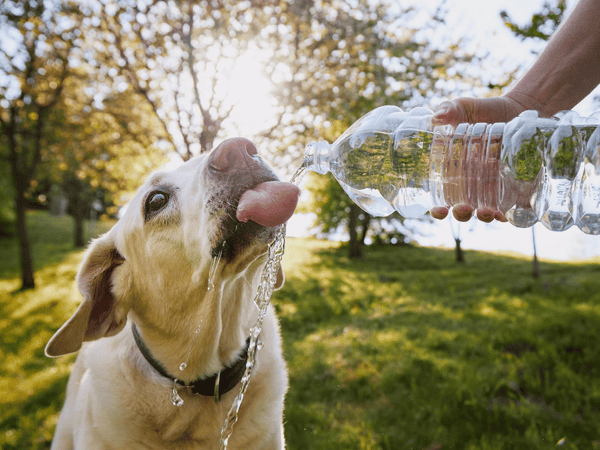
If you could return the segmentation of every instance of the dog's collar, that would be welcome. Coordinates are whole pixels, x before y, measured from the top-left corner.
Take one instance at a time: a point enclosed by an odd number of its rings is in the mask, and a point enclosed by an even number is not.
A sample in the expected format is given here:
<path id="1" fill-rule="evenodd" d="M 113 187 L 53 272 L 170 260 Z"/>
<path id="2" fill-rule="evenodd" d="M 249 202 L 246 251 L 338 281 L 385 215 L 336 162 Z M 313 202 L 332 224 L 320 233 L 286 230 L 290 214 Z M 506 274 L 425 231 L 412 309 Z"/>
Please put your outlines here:
<path id="1" fill-rule="evenodd" d="M 247 339 L 245 347 L 240 357 L 231 365 L 226 367 L 219 372 L 209 377 L 198 379 L 190 384 L 185 384 L 168 373 L 165 368 L 159 361 L 154 358 L 149 349 L 143 341 L 140 335 L 136 325 L 132 322 L 132 332 L 137 346 L 144 357 L 154 370 L 162 376 L 171 380 L 174 384 L 178 384 L 190 389 L 192 393 L 204 396 L 214 396 L 216 401 L 220 401 L 221 396 L 232 390 L 240 381 L 244 374 L 248 357 L 248 351 L 250 343 L 250 338 Z"/>

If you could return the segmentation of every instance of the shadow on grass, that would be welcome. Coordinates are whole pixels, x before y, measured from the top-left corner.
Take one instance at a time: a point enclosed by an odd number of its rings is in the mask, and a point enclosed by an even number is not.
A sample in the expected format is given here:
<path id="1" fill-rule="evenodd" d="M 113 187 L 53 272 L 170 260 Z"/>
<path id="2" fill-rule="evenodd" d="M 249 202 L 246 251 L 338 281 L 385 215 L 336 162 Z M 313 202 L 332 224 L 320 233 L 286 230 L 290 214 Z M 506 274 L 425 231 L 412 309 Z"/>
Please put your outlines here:
<path id="1" fill-rule="evenodd" d="M 288 252 L 310 252 L 304 261 L 297 254 L 286 266 L 287 282 L 272 300 L 278 309 L 291 378 L 286 411 L 286 433 L 289 448 L 490 449 L 553 449 L 560 441 L 562 448 L 581 449 L 600 448 L 597 425 L 600 421 L 600 346 L 600 282 L 597 265 L 545 264 L 542 280 L 529 279 L 529 261 L 471 252 L 468 267 L 454 265 L 452 251 L 412 248 L 372 248 L 360 262 L 347 259 L 344 249 L 331 245 L 315 249 L 289 248 Z"/>

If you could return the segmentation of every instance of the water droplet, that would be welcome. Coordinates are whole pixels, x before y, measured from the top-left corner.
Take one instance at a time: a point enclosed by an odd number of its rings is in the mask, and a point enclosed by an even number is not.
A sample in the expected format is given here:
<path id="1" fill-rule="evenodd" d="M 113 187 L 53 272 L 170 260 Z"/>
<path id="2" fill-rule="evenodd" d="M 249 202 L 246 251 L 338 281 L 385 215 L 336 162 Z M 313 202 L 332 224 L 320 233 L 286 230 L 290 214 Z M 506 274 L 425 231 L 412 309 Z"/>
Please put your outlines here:
<path id="1" fill-rule="evenodd" d="M 180 364 L 179 369 L 180 371 L 184 371 L 187 367 L 187 364 L 184 362 Z"/>
<path id="2" fill-rule="evenodd" d="M 180 397 L 176 388 L 176 384 L 177 380 L 174 380 L 171 395 L 170 397 L 172 402 L 174 406 L 178 407 L 182 406 L 184 402 L 182 398 Z"/>
<path id="3" fill-rule="evenodd" d="M 258 341 L 257 344 L 257 350 L 261 350 L 263 348 L 264 344 L 262 341 Z"/>
<path id="4" fill-rule="evenodd" d="M 216 257 L 213 257 L 210 268 L 209 267 L 208 283 L 207 290 L 212 292 L 215 288 L 214 284 L 214 280 L 218 266 L 222 256 L 222 251 L 221 249 Z M 225 242 L 224 240 L 223 244 L 224 246 Z"/>

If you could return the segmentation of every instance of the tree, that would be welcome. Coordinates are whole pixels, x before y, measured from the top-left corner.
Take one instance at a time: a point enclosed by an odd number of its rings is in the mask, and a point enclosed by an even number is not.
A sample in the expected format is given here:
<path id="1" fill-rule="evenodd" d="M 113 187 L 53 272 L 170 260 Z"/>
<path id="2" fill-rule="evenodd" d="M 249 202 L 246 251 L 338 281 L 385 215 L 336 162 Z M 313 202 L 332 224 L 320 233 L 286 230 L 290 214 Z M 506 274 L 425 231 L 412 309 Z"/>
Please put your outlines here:
<path id="1" fill-rule="evenodd" d="M 59 101 L 69 72 L 69 56 L 74 46 L 80 45 L 78 26 L 80 19 L 76 5 L 68 2 L 43 2 L 32 0 L 7 0 L 0 5 L 0 21 L 2 25 L 3 43 L 0 47 L 1 69 L 5 82 L 0 85 L 0 149 L 3 159 L 8 160 L 15 199 L 16 228 L 20 247 L 20 260 L 22 276 L 22 290 L 35 287 L 30 243 L 25 220 L 26 202 L 25 194 L 40 162 L 47 131 L 47 119 Z"/>
<path id="2" fill-rule="evenodd" d="M 521 39 L 524 40 L 531 38 L 535 38 L 547 41 L 557 28 L 563 19 L 566 8 L 566 0 L 557 0 L 555 6 L 550 2 L 545 2 L 540 13 L 536 13 L 532 16 L 531 23 L 521 27 L 512 20 L 506 11 L 501 11 L 500 14 L 506 26 Z"/>
<path id="3" fill-rule="evenodd" d="M 13 184 L 11 179 L 10 168 L 8 162 L 0 159 L 0 237 L 5 236 L 10 236 L 14 234 L 15 210 L 14 203 Z"/>
<path id="4" fill-rule="evenodd" d="M 109 77 L 118 83 L 126 83 L 142 98 L 155 114 L 168 141 L 184 160 L 211 149 L 216 138 L 235 106 L 235 101 L 229 94 L 230 77 L 237 59 L 249 48 L 251 37 L 260 29 L 254 15 L 261 13 L 261 2 L 240 2 L 221 0 L 206 2 L 184 2 L 166 1 L 142 2 L 123 0 L 109 0 L 99 5 L 96 25 L 89 36 L 94 40 L 95 60 L 102 76 Z"/>
<path id="5" fill-rule="evenodd" d="M 149 173 L 165 161 L 165 149 L 160 146 L 162 135 L 155 131 L 161 128 L 148 105 L 129 89 L 106 96 L 101 104 L 94 104 L 92 84 L 93 76 L 88 67 L 82 66 L 75 70 L 65 85 L 62 98 L 52 114 L 54 132 L 61 135 L 56 144 L 46 146 L 42 155 L 41 178 L 48 180 L 48 184 L 59 185 L 69 200 L 69 212 L 75 221 L 74 244 L 76 248 L 85 245 L 83 224 L 85 218 L 89 217 L 91 205 L 97 200 L 110 211 L 122 203 L 123 194 L 137 188 Z"/>
<path id="6" fill-rule="evenodd" d="M 423 104 L 437 92 L 443 91 L 444 86 L 436 81 L 452 77 L 457 67 L 469 60 L 456 45 L 448 45 L 443 49 L 436 49 L 427 42 L 425 30 L 412 29 L 408 24 L 418 11 L 410 9 L 404 10 L 373 1 L 362 0 L 351 3 L 334 1 L 279 3 L 279 15 L 271 17 L 259 36 L 270 41 L 274 58 L 267 71 L 278 87 L 275 92 L 281 112 L 276 126 L 264 133 L 288 152 L 300 153 L 307 142 L 327 138 L 331 141 L 358 118 L 378 106 L 385 104 L 401 105 L 407 108 Z M 327 230 L 334 230 L 339 223 L 347 223 L 350 238 L 350 256 L 358 256 L 367 230 L 363 227 L 373 224 L 376 220 L 367 217 L 335 186 L 323 185 L 323 192 L 316 192 L 319 222 Z M 332 202 L 326 207 L 324 201 Z"/>
<path id="7" fill-rule="evenodd" d="M 461 225 L 458 221 L 456 229 L 453 225 L 453 218 L 449 217 L 449 221 L 451 228 L 452 234 L 455 241 L 455 261 L 460 264 L 465 264 L 465 260 L 464 253 L 461 246 L 462 239 L 461 238 Z"/>
<path id="8" fill-rule="evenodd" d="M 501 11 L 501 16 L 507 27 L 523 40 L 528 39 L 538 39 L 547 41 L 556 30 L 564 18 L 564 14 L 566 9 L 566 0 L 557 0 L 555 5 L 549 2 L 545 2 L 540 13 L 537 13 L 532 16 L 531 23 L 522 27 L 516 24 L 505 11 Z M 536 279 L 540 277 L 540 268 L 537 256 L 537 251 L 534 228 L 532 226 L 533 259 L 532 266 L 532 276 Z M 536 170 L 533 176 L 534 178 L 538 172 Z"/>

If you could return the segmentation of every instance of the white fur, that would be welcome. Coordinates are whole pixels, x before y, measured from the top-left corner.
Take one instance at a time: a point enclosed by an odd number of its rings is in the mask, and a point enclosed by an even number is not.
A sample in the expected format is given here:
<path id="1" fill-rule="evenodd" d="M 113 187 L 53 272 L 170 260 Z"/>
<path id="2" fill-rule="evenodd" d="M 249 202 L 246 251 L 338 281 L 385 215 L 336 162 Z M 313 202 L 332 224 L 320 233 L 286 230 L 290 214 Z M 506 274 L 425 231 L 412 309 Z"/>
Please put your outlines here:
<path id="1" fill-rule="evenodd" d="M 224 188 L 211 180 L 206 157 L 201 155 L 172 172 L 154 175 L 136 194 L 123 218 L 106 234 L 95 241 L 87 252 L 78 275 L 78 285 L 85 301 L 48 344 L 47 354 L 55 356 L 80 350 L 68 383 L 67 394 L 52 446 L 53 450 L 86 449 L 218 449 L 221 427 L 240 385 L 223 396 L 219 404 L 211 397 L 203 397 L 178 390 L 185 403 L 178 408 L 170 402 L 171 383 L 156 373 L 141 355 L 133 339 L 131 323 L 135 323 L 154 357 L 162 363 L 169 373 L 185 382 L 211 375 L 234 361 L 244 346 L 257 317 L 257 310 L 253 300 L 266 259 L 267 241 L 261 237 L 231 259 L 219 262 L 214 280 L 215 290 L 206 290 L 213 246 L 222 238 L 225 209 L 214 208 L 212 200 Z M 260 352 L 229 445 L 229 449 L 284 449 L 283 422 L 283 403 L 288 381 L 282 354 L 278 321 L 270 307 L 259 339 L 265 344 Z M 158 186 L 169 186 L 173 193 L 167 207 L 149 221 L 144 219 L 144 202 L 147 194 Z M 182 362 L 188 363 L 185 372 L 178 369 Z"/>

